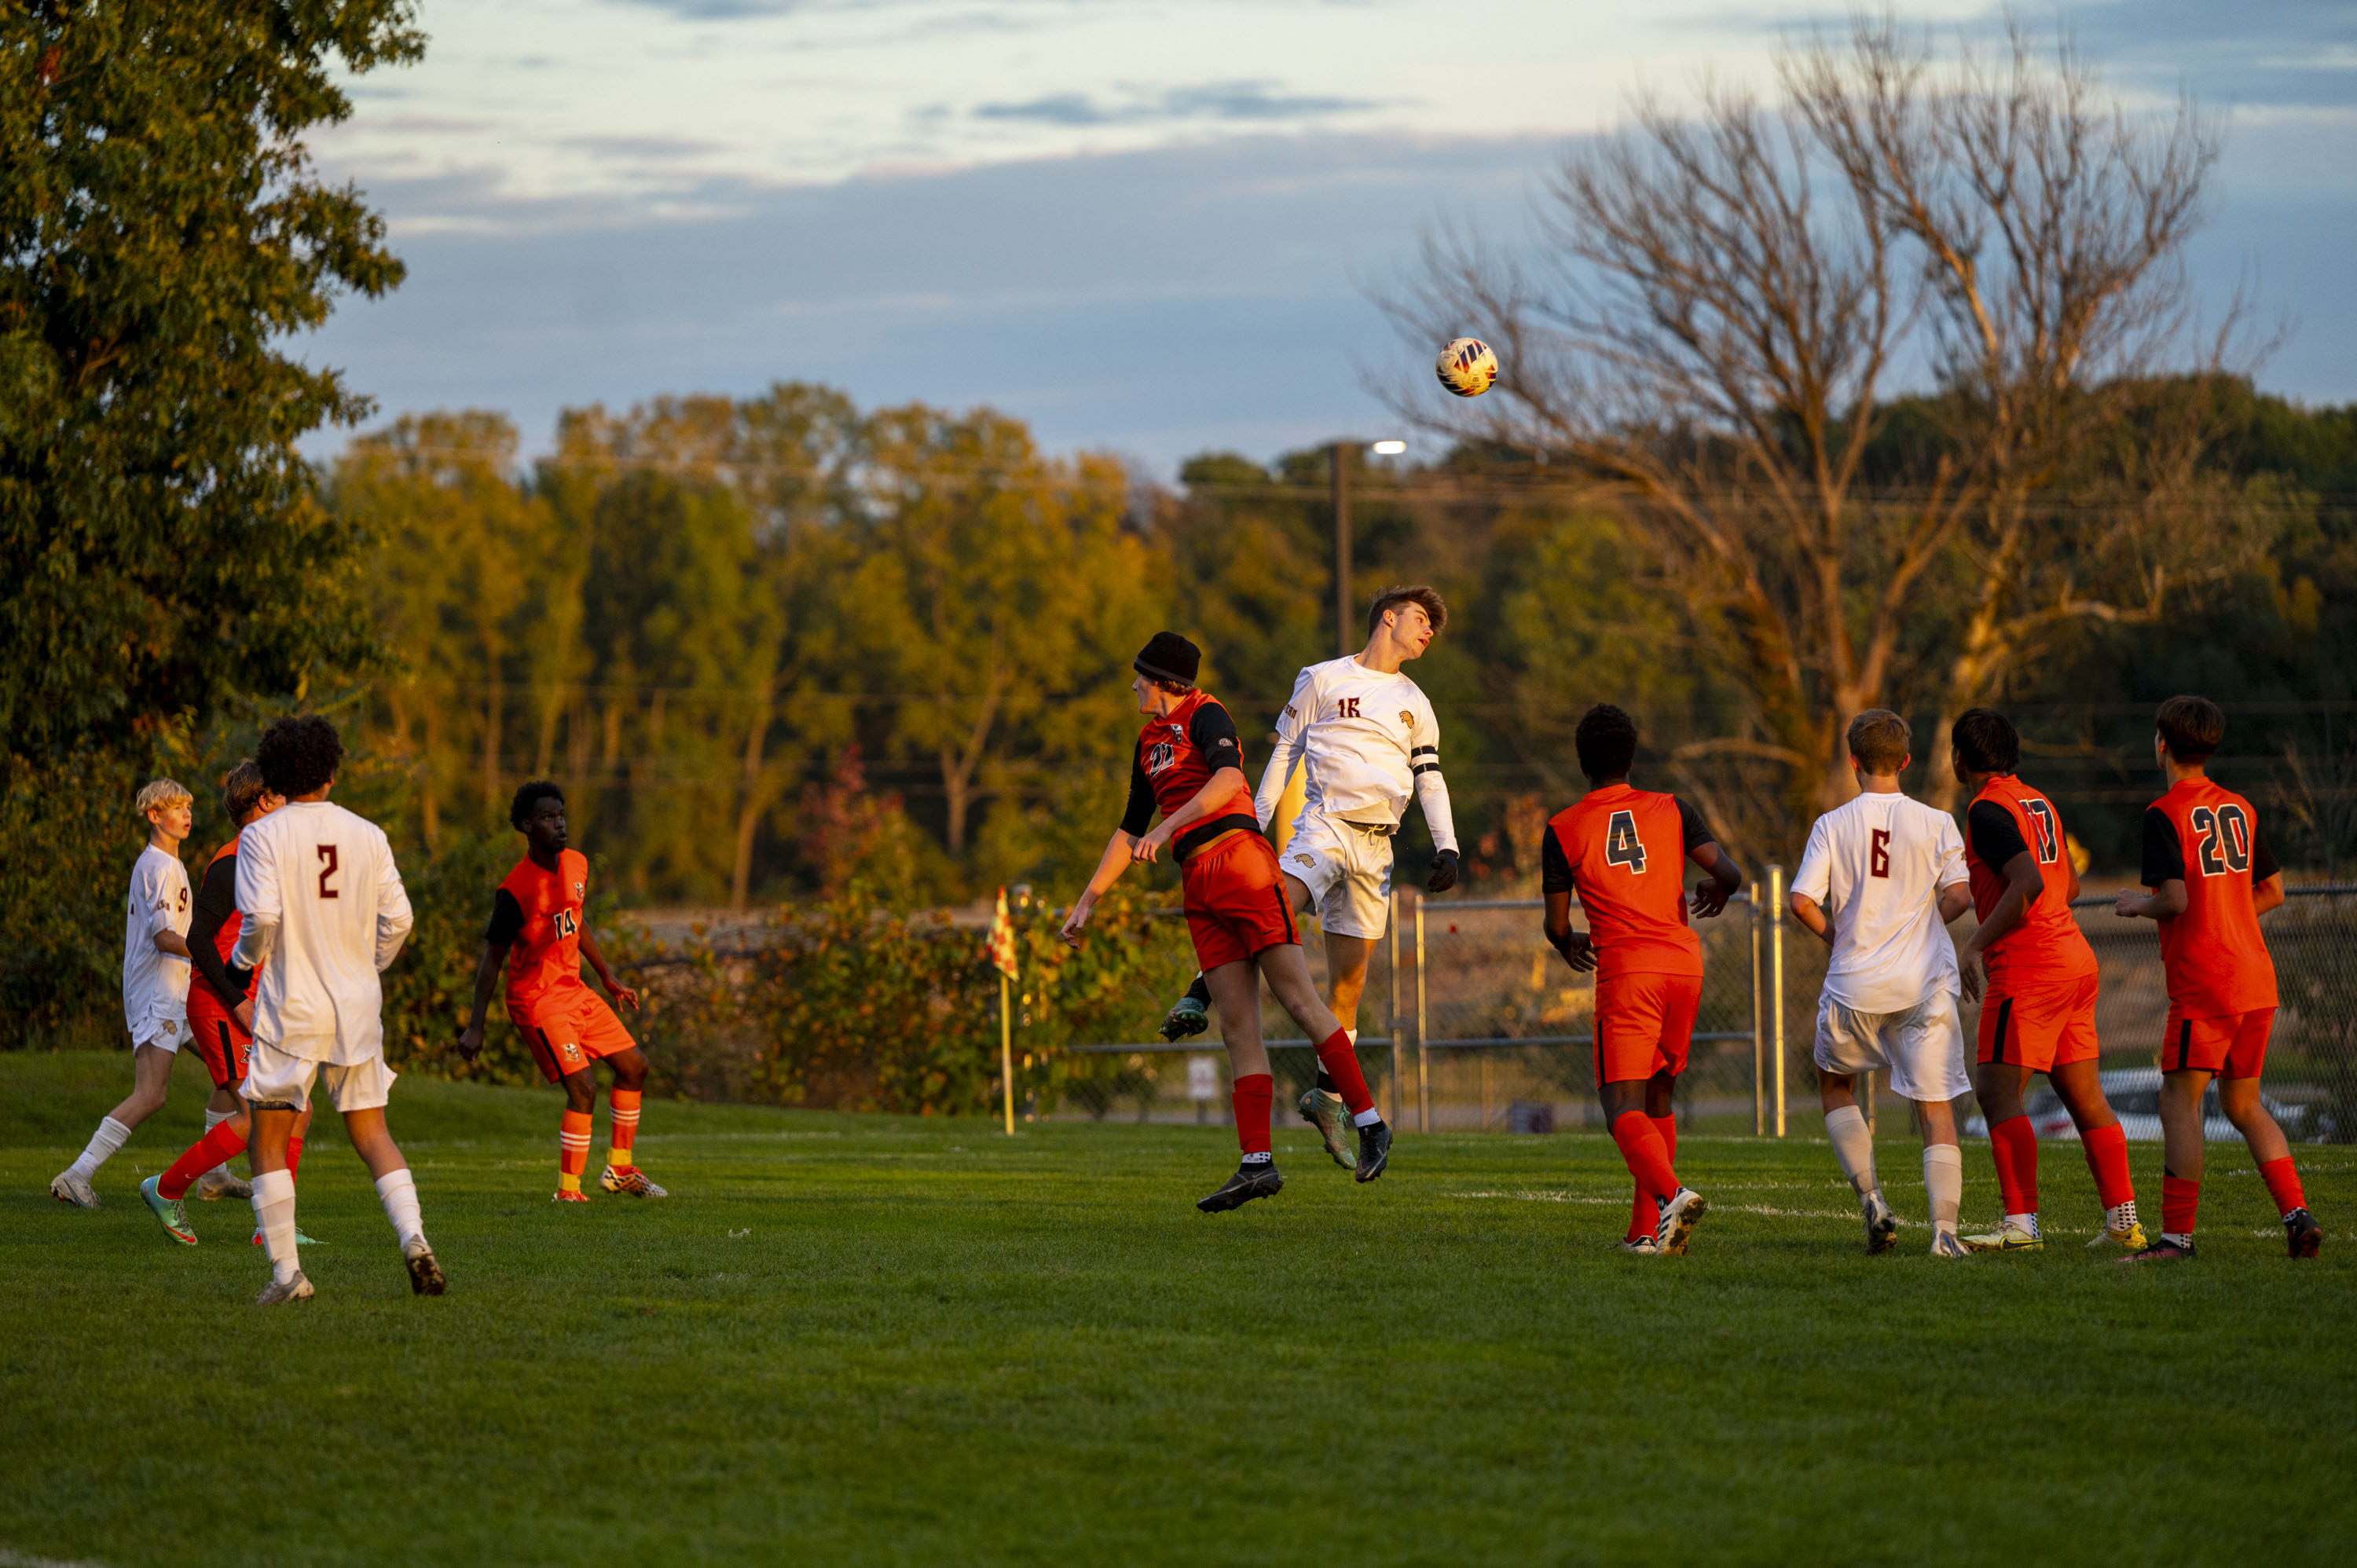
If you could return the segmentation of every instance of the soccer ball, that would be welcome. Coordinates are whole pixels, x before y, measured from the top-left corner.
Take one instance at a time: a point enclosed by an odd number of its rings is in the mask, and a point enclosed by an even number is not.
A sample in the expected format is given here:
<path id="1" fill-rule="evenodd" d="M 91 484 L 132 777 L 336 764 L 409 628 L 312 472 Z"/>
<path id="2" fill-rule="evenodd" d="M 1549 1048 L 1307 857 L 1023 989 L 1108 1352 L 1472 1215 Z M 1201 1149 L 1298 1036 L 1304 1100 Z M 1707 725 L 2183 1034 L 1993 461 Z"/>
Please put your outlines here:
<path id="1" fill-rule="evenodd" d="M 1438 354 L 1436 371 L 1440 384 L 1452 394 L 1462 397 L 1477 397 L 1490 389 L 1500 372 L 1495 352 L 1485 343 L 1476 338 L 1461 338 L 1449 342 Z"/>

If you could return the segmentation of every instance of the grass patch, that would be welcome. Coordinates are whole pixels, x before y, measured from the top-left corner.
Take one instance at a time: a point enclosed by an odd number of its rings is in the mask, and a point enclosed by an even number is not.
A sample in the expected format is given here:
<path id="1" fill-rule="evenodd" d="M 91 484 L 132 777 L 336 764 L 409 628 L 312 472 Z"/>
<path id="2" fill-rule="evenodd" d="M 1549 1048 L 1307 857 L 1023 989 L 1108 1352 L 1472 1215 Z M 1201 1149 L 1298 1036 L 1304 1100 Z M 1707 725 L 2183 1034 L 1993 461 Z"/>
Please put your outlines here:
<path id="1" fill-rule="evenodd" d="M 2199 1264 L 2132 1271 L 2085 1258 L 2095 1200 L 2074 1146 L 2049 1147 L 2042 1186 L 2057 1243 L 2044 1253 L 1934 1263 L 1918 1223 L 1897 1256 L 1864 1258 L 1846 1188 L 1822 1141 L 1684 1140 L 1680 1169 L 1718 1206 L 1683 1262 L 1620 1255 L 1628 1180 L 1604 1136 L 1403 1135 L 1391 1175 L 1364 1189 L 1322 1161 L 1307 1129 L 1279 1133 L 1286 1193 L 1223 1218 L 1191 1209 L 1233 1160 L 1222 1130 L 1055 1123 L 1006 1140 L 990 1124 L 650 1102 L 641 1157 L 673 1199 L 552 1208 L 556 1095 L 404 1080 L 393 1107 L 452 1294 L 414 1300 L 364 1173 L 339 1140 L 321 1139 L 302 1176 L 316 1303 L 264 1314 L 247 1304 L 266 1275 L 242 1205 L 190 1205 L 202 1247 L 167 1244 L 135 1192 L 200 1128 L 201 1072 L 180 1070 L 173 1104 L 101 1173 L 102 1210 L 66 1210 L 44 1188 L 129 1080 L 126 1055 L 0 1057 L 0 1296 L 18 1326 L 0 1353 L 12 1481 L 0 1504 L 0 1552 L 168 1568 L 253 1552 L 301 1563 L 1230 1562 L 1243 1558 L 1403 1563 L 2346 1562 L 2357 1549 L 2352 1386 L 2357 1150 L 2302 1149 L 2327 1255 L 2293 1266 L 2245 1155 L 2216 1147 Z M 1918 1158 L 1895 1138 L 1880 1156 L 1902 1219 L 1922 1213 Z M 1967 1219 L 1992 1218 L 1996 1197 L 1984 1144 L 1967 1146 Z M 2158 1149 L 2134 1145 L 2138 1182 L 2157 1208 Z"/>

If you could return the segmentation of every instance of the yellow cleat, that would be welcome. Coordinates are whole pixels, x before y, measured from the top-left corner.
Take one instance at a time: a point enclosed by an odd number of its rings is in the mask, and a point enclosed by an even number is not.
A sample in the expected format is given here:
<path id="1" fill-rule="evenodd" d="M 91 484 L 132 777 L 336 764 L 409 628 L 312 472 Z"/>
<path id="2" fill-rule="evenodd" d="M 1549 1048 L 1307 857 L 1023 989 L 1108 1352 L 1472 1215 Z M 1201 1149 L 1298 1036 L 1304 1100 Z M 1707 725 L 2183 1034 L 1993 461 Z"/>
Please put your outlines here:
<path id="1" fill-rule="evenodd" d="M 608 1164 L 602 1173 L 599 1184 L 603 1190 L 609 1193 L 660 1198 L 668 1197 L 668 1190 L 653 1183 L 636 1166 L 618 1168 Z"/>
<path id="2" fill-rule="evenodd" d="M 2125 1229 L 2102 1230 L 2087 1244 L 2090 1251 L 2115 1248 L 2128 1253 L 2144 1251 L 2150 1244 L 2139 1221 L 2131 1221 Z"/>
<path id="3" fill-rule="evenodd" d="M 1969 1251 L 1978 1252 L 2043 1250 L 2044 1242 L 2040 1234 L 2002 1221 L 1996 1230 L 1984 1233 L 1961 1237 L 1962 1243 Z"/>

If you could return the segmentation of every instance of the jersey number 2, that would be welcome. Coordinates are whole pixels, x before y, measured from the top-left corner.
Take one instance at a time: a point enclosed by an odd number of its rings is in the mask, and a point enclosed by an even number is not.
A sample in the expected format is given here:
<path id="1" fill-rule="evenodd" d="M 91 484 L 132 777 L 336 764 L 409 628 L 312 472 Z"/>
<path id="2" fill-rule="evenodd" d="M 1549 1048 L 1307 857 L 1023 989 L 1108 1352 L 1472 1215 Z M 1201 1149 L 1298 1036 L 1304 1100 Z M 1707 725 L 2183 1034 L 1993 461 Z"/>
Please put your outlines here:
<path id="1" fill-rule="evenodd" d="M 2190 823 L 2201 836 L 2197 851 L 2201 875 L 2205 877 L 2248 871 L 2250 865 L 2250 832 L 2246 815 L 2238 806 L 2228 804 L 2212 811 L 2209 806 L 2197 807 L 2190 814 Z"/>
<path id="2" fill-rule="evenodd" d="M 338 846 L 331 844 L 319 844 L 316 846 L 317 856 L 323 864 L 318 873 L 318 895 L 323 899 L 335 899 L 340 895 L 330 884 L 330 879 L 338 871 Z"/>
<path id="3" fill-rule="evenodd" d="M 1646 869 L 1646 852 L 1638 835 L 1632 811 L 1619 811 L 1612 813 L 1608 822 L 1604 855 L 1609 865 L 1628 865 L 1634 874 L 1643 874 Z"/>

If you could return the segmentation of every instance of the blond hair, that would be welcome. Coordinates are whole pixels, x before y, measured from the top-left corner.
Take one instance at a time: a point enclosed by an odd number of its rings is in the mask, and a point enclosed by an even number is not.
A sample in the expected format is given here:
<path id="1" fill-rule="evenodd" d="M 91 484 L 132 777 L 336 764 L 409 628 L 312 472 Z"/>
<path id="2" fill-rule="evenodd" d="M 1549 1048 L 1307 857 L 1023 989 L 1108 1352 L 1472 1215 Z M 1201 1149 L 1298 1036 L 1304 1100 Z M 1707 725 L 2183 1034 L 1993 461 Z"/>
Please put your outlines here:
<path id="1" fill-rule="evenodd" d="M 152 811 L 182 802 L 193 803 L 194 798 L 191 791 L 169 778 L 158 778 L 143 787 L 135 799 L 135 810 L 143 818 Z"/>

